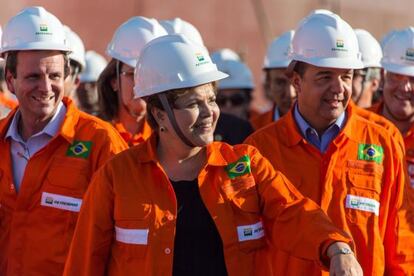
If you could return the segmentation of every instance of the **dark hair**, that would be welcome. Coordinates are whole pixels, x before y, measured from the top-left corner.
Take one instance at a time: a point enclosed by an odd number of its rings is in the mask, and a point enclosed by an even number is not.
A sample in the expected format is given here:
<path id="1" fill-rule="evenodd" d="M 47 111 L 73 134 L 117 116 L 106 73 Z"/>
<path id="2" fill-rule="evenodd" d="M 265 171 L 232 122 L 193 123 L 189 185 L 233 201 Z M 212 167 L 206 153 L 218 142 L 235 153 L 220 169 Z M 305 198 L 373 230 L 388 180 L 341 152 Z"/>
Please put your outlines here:
<path id="1" fill-rule="evenodd" d="M 101 112 L 101 118 L 107 121 L 111 121 L 116 118 L 119 110 L 119 103 L 118 96 L 117 92 L 113 90 L 111 83 L 116 76 L 116 71 L 117 61 L 116 59 L 112 59 L 105 68 L 100 75 L 97 81 L 97 86 L 99 97 L 99 104 Z"/>
<path id="2" fill-rule="evenodd" d="M 12 74 L 13 78 L 17 78 L 17 69 L 18 55 L 19 51 L 11 51 L 7 53 L 5 69 L 4 74 L 8 71 Z M 70 74 L 71 70 L 69 60 L 69 56 L 68 52 L 61 52 L 63 56 L 64 60 L 64 76 L 65 78 Z"/>
<path id="3" fill-rule="evenodd" d="M 155 95 L 148 96 L 143 98 L 145 101 L 147 105 L 146 110 L 147 108 L 147 114 L 146 112 L 147 120 L 147 121 L 153 130 L 157 131 L 158 129 L 158 124 L 153 115 L 151 112 L 152 108 L 156 107 L 157 108 L 164 111 L 164 109 L 160 100 L 158 96 L 159 94 L 153 94 Z M 160 94 L 165 94 L 165 95 L 170 106 L 174 108 L 177 99 L 188 93 L 191 93 L 193 88 L 192 87 L 190 88 L 186 88 L 169 90 L 161 93 Z M 217 94 L 217 82 L 212 82 L 214 93 Z"/>
<path id="4" fill-rule="evenodd" d="M 302 79 L 307 69 L 307 63 L 300 61 L 296 61 L 296 63 L 293 69 L 293 71 L 297 73 Z"/>

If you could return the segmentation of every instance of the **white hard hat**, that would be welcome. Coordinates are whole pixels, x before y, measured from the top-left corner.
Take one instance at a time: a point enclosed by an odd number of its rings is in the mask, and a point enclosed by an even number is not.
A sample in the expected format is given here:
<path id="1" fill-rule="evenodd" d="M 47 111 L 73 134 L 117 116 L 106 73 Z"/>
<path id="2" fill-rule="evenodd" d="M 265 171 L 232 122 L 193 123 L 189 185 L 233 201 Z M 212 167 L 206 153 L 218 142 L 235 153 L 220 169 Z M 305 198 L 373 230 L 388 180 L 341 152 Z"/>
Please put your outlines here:
<path id="1" fill-rule="evenodd" d="M 267 53 L 265 57 L 263 69 L 281 68 L 287 68 L 291 61 L 289 54 L 291 47 L 292 40 L 294 35 L 294 30 L 289 31 L 284 33 L 279 37 L 273 40 L 268 48 Z"/>
<path id="2" fill-rule="evenodd" d="M 362 29 L 356 29 L 354 30 L 358 40 L 359 50 L 361 53 L 362 58 L 362 62 L 365 68 L 372 67 L 381 67 L 382 50 L 380 45 L 378 41 L 367 31 Z"/>
<path id="3" fill-rule="evenodd" d="M 168 34 L 181 34 L 185 36 L 191 40 L 202 45 L 204 45 L 204 43 L 202 37 L 200 33 L 195 26 L 188 22 L 179 18 L 174 18 L 176 19 L 168 20 L 164 20 L 160 21 L 160 24 L 164 27 Z"/>
<path id="4" fill-rule="evenodd" d="M 390 40 L 390 38 L 399 30 L 394 30 L 396 29 L 392 30 L 385 34 L 380 41 L 380 44 L 383 51 L 384 49 L 385 44 Z"/>
<path id="5" fill-rule="evenodd" d="M 385 70 L 391 72 L 405 75 L 414 76 L 414 27 L 408 27 L 408 28 L 395 32 L 389 40 L 384 46 L 383 55 L 381 62 L 382 65 Z"/>
<path id="6" fill-rule="evenodd" d="M 236 60 L 240 61 L 241 60 L 239 55 L 234 51 L 231 49 L 227 48 L 223 48 L 216 51 L 211 54 L 211 58 L 213 62 L 217 64 L 219 62 L 227 60 Z"/>
<path id="7" fill-rule="evenodd" d="M 107 62 L 105 58 L 99 54 L 94 51 L 91 51 L 91 50 L 86 52 L 85 56 L 86 64 L 85 70 L 80 74 L 80 81 L 81 83 L 90 82 L 96 82 L 98 79 L 101 73 L 105 68 L 107 66 Z"/>
<path id="8" fill-rule="evenodd" d="M 223 60 L 216 63 L 218 70 L 219 70 L 229 75 L 229 77 L 219 81 L 218 85 L 218 89 L 254 89 L 254 86 L 252 74 L 249 68 L 243 62 L 235 60 Z"/>
<path id="9" fill-rule="evenodd" d="M 160 36 L 167 35 L 167 33 L 157 20 L 152 18 L 148 18 L 140 16 L 136 16 L 131 18 L 118 27 L 118 28 L 115 32 L 111 41 L 108 45 L 106 51 L 109 56 L 135 68 L 142 49 L 149 41 Z"/>
<path id="10" fill-rule="evenodd" d="M 363 66 L 356 36 L 350 25 L 337 15 L 331 12 L 323 10 L 312 13 L 301 21 L 295 32 L 292 42 L 292 48 L 289 57 L 294 61 L 300 61 L 320 67 L 326 67 L 344 69 L 361 69 Z"/>
<path id="11" fill-rule="evenodd" d="M 85 67 L 85 48 L 83 43 L 80 37 L 73 31 L 67 26 L 63 26 L 65 32 L 66 38 L 69 46 L 72 52 L 68 55 L 70 59 L 75 61 L 80 64 L 81 68 L 81 72 Z"/>
<path id="12" fill-rule="evenodd" d="M 2 54 L 9 51 L 32 50 L 50 50 L 71 51 L 66 41 L 66 39 L 62 24 L 57 17 L 47 11 L 42 7 L 29 7 L 24 9 L 15 16 L 10 19 L 4 28 L 2 38 L 2 44 L 0 52 Z"/>
<path id="13" fill-rule="evenodd" d="M 143 97 L 174 89 L 193 87 L 222 79 L 228 76 L 228 75 L 218 70 L 216 65 L 212 62 L 207 50 L 204 46 L 194 42 L 183 35 L 169 35 L 155 39 L 146 45 L 142 51 L 136 67 L 134 79 L 135 83 L 134 89 L 135 97 Z"/>

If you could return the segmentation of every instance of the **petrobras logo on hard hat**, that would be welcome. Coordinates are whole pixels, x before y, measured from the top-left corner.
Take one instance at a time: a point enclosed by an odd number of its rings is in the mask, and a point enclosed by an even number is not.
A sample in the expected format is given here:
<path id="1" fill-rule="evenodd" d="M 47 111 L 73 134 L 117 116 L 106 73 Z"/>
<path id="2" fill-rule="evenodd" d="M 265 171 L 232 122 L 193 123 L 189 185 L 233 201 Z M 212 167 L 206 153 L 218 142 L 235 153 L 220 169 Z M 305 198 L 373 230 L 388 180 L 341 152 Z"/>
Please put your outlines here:
<path id="1" fill-rule="evenodd" d="M 198 66 L 204 65 L 205 64 L 209 64 L 210 62 L 209 60 L 205 58 L 205 57 L 202 52 L 197 52 L 196 54 L 195 52 L 196 59 L 197 61 L 195 65 Z"/>
<path id="2" fill-rule="evenodd" d="M 406 49 L 405 57 L 403 57 L 401 58 L 409 61 L 414 61 L 414 50 L 413 48 L 410 48 Z"/>
<path id="3" fill-rule="evenodd" d="M 345 43 L 343 39 L 337 39 L 336 42 L 335 47 L 332 48 L 332 52 L 333 51 L 348 52 L 348 50 L 349 49 L 345 48 Z"/>
<path id="4" fill-rule="evenodd" d="M 49 28 L 47 24 L 43 23 L 42 23 L 40 24 L 39 25 L 39 31 L 35 32 L 36 35 L 53 35 L 53 33 L 49 31 Z"/>

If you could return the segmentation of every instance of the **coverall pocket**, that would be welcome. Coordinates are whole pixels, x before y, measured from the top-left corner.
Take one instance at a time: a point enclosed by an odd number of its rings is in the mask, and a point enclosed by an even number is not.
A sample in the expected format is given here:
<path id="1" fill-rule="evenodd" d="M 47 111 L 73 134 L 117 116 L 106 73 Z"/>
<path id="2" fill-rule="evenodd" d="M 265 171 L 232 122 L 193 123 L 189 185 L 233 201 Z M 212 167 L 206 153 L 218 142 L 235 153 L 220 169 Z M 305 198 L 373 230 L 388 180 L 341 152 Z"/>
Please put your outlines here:
<path id="1" fill-rule="evenodd" d="M 246 177 L 236 178 L 229 183 L 223 184 L 222 189 L 226 195 L 236 207 L 244 212 L 257 214 L 261 212 L 260 211 L 259 197 L 256 185 L 255 186 L 255 181 L 253 176 L 248 176 Z"/>
<path id="2" fill-rule="evenodd" d="M 346 215 L 347 219 L 350 223 L 366 225 L 373 225 L 378 219 L 380 204 L 380 198 L 382 178 L 382 173 L 383 169 L 382 166 L 373 162 L 361 161 L 352 161 L 352 163 L 348 162 L 348 166 L 346 171 L 347 193 L 344 204 L 345 204 Z"/>
<path id="3" fill-rule="evenodd" d="M 46 177 L 48 192 L 57 193 L 63 193 L 69 196 L 79 197 L 83 197 L 89 183 L 90 178 L 89 167 L 89 162 L 83 159 L 78 159 L 60 156 L 55 156 L 53 160 L 50 168 Z"/>
<path id="4" fill-rule="evenodd" d="M 136 258 L 143 258 L 146 254 L 150 237 L 150 222 L 152 207 L 152 203 L 140 201 L 133 197 L 116 197 L 114 210 L 115 224 L 115 243 L 114 252 L 122 259 L 126 261 Z"/>

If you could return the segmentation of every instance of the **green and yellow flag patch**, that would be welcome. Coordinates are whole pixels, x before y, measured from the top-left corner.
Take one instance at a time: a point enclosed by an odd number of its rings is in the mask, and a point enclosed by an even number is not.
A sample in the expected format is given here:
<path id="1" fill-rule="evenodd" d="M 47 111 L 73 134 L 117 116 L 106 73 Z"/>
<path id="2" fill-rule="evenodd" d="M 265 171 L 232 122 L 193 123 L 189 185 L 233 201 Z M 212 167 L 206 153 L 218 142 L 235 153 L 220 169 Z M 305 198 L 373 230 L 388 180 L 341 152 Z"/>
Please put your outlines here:
<path id="1" fill-rule="evenodd" d="M 251 172 L 250 163 L 250 159 L 248 155 L 245 155 L 235 162 L 228 165 L 227 165 L 225 169 L 228 175 L 231 179 L 247 174 Z"/>
<path id="2" fill-rule="evenodd" d="M 358 147 L 358 160 L 373 161 L 379 164 L 381 164 L 382 163 L 384 154 L 383 149 L 381 146 L 372 144 L 359 144 Z"/>
<path id="3" fill-rule="evenodd" d="M 69 147 L 66 153 L 66 156 L 81 158 L 87 159 L 89 156 L 91 150 L 92 142 L 90 141 L 73 141 L 75 142 L 71 145 Z"/>

